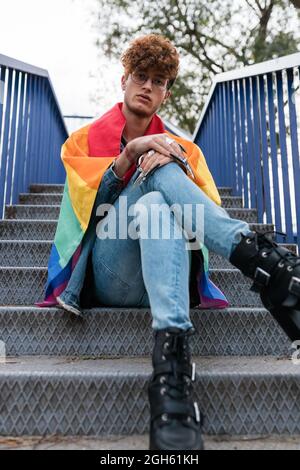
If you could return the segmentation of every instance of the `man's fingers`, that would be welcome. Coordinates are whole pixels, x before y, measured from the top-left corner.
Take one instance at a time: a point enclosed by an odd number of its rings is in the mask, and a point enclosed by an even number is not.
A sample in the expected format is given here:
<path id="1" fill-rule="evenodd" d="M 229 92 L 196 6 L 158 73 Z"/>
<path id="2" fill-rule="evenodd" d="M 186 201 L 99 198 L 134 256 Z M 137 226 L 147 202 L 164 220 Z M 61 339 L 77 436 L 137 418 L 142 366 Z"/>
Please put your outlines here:
<path id="1" fill-rule="evenodd" d="M 160 143 L 167 149 L 171 150 L 171 153 L 175 153 L 181 156 L 185 156 L 183 154 L 185 150 L 186 149 L 182 148 L 180 144 L 179 144 L 173 139 L 167 136 L 167 138 L 164 134 L 164 136 L 160 138 Z"/>
<path id="2" fill-rule="evenodd" d="M 155 153 L 155 154 L 149 157 L 147 154 L 141 166 L 141 169 L 142 167 L 144 173 L 146 173 L 152 169 L 158 162 L 158 155 L 160 154 Z"/>
<path id="3" fill-rule="evenodd" d="M 168 157 L 170 156 L 171 150 L 170 145 L 169 145 L 162 139 L 161 138 L 159 142 L 157 141 L 154 142 L 153 147 L 156 152 Z"/>
<path id="4" fill-rule="evenodd" d="M 162 166 L 174 160 L 170 157 L 165 157 L 164 155 L 157 153 L 155 153 L 152 157 L 146 156 L 141 166 L 141 169 L 142 167 L 144 173 L 148 173 L 152 169 L 159 163 Z"/>
<path id="5" fill-rule="evenodd" d="M 173 150 L 174 150 L 173 153 L 178 154 L 180 156 L 184 157 L 183 153 L 180 147 L 177 143 L 173 143 L 170 145 Z"/>

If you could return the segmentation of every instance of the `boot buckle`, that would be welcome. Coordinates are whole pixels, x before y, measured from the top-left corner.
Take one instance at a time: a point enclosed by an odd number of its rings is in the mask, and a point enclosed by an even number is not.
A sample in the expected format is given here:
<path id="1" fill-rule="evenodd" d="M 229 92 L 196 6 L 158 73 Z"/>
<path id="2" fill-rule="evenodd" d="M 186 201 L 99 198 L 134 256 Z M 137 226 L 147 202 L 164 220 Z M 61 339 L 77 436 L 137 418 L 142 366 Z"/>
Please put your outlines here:
<path id="1" fill-rule="evenodd" d="M 254 279 L 254 284 L 253 287 L 254 289 L 251 288 L 251 290 L 255 290 L 255 287 L 254 286 L 259 287 L 266 287 L 270 281 L 271 275 L 262 269 L 258 267 L 257 267 L 255 272 Z"/>
<path id="2" fill-rule="evenodd" d="M 296 277 L 292 277 L 288 288 L 289 292 L 295 295 L 300 297 L 300 279 Z"/>

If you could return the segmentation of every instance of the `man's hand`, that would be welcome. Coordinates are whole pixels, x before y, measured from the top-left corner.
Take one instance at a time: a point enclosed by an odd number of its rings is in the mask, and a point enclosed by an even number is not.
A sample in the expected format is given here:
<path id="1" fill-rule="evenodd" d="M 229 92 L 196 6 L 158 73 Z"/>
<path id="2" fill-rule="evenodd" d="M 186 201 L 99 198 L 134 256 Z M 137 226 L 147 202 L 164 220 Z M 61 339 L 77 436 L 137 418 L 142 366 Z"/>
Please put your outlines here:
<path id="1" fill-rule="evenodd" d="M 142 155 L 140 161 L 142 161 L 143 162 L 139 165 L 142 169 L 144 174 L 146 174 L 152 170 L 153 168 L 158 166 L 162 167 L 173 161 L 174 161 L 172 157 L 168 157 L 158 152 L 153 153 L 151 151 L 150 154 L 146 153 L 147 154 Z"/>
<path id="2" fill-rule="evenodd" d="M 115 173 L 122 178 L 133 164 L 140 158 L 144 161 L 141 167 L 147 171 L 152 169 L 157 165 L 163 166 L 172 161 L 171 153 L 176 154 L 180 156 L 184 156 L 182 151 L 179 145 L 165 134 L 155 134 L 153 135 L 140 137 L 130 141 L 115 162 Z M 147 155 L 149 151 L 151 155 Z"/>
<path id="3" fill-rule="evenodd" d="M 166 157 L 171 157 L 171 153 L 175 153 L 181 156 L 183 156 L 182 150 L 178 144 L 173 140 L 171 144 L 167 142 L 172 140 L 165 134 L 155 134 L 153 135 L 140 137 L 133 140 L 128 143 L 126 147 L 128 151 L 128 158 L 132 159 L 132 162 L 136 162 L 139 157 L 147 152 L 151 150 L 155 151 L 155 155 L 160 154 Z"/>

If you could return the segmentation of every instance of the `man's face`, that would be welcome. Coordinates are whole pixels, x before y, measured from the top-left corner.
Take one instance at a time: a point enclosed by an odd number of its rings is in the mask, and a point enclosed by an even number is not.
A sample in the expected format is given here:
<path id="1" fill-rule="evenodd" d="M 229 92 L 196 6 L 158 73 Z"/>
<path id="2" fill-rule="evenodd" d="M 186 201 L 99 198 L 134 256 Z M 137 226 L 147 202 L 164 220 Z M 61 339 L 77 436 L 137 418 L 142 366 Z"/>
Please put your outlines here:
<path id="1" fill-rule="evenodd" d="M 145 71 L 137 70 L 134 73 L 129 75 L 127 79 L 123 75 L 122 80 L 122 88 L 124 92 L 124 103 L 131 112 L 141 117 L 150 117 L 155 114 L 161 105 L 168 99 L 171 94 L 171 92 L 166 89 L 159 86 L 166 83 L 166 78 L 159 74 L 159 72 L 152 70 Z M 138 82 L 143 82 L 143 77 L 148 79 L 143 84 Z M 144 100 L 143 96 L 149 98 Z"/>

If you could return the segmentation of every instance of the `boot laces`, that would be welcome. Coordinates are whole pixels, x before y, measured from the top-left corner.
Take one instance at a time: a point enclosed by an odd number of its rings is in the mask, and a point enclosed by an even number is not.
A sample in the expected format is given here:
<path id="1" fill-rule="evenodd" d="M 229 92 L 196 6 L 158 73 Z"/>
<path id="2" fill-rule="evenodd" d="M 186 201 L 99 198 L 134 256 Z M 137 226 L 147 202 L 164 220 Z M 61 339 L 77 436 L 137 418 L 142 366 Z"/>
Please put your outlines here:
<path id="1" fill-rule="evenodd" d="M 293 269 L 298 266 L 300 266 L 300 257 L 293 253 L 294 252 L 288 251 L 283 255 L 278 249 L 278 245 L 267 237 L 264 236 L 271 233 L 274 234 L 284 235 L 286 238 L 287 234 L 281 232 L 275 231 L 268 231 L 263 233 L 256 232 L 258 240 L 261 241 L 262 238 L 270 247 L 271 248 L 273 248 L 282 260 L 283 262 L 287 262 L 293 266 Z"/>
<path id="2" fill-rule="evenodd" d="M 168 341 L 169 345 L 168 350 L 171 355 L 175 355 L 176 359 L 176 362 L 173 362 L 173 374 L 167 374 L 166 378 L 165 383 L 168 387 L 165 389 L 165 393 L 172 398 L 185 398 L 189 395 L 191 388 L 191 380 L 182 374 L 178 374 L 176 365 L 178 360 L 179 361 L 183 359 L 187 363 L 189 358 L 186 350 L 187 346 L 186 342 L 184 341 L 183 349 L 184 351 L 184 358 L 180 357 L 180 353 L 182 353 L 182 349 L 179 345 L 179 340 L 195 333 L 189 332 L 184 331 L 182 332 L 171 336 Z"/>

